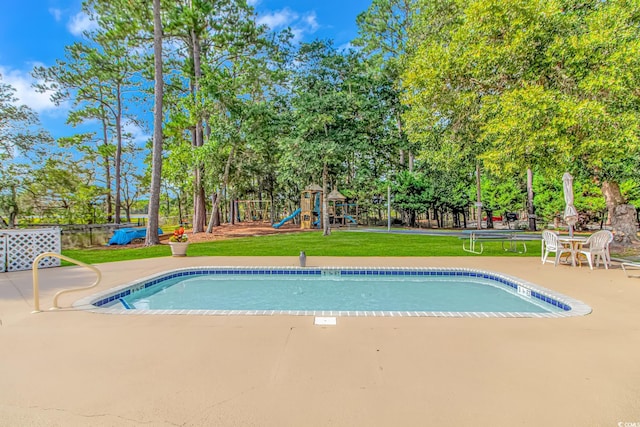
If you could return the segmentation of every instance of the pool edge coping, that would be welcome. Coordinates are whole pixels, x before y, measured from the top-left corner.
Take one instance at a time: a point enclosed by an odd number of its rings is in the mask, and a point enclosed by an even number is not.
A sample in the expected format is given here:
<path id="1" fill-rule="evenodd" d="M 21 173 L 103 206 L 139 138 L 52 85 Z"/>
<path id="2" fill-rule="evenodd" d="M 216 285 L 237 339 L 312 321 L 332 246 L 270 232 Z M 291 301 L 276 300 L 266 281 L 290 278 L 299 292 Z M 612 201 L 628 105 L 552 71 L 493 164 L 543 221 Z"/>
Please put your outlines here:
<path id="1" fill-rule="evenodd" d="M 266 266 L 194 266 L 174 269 L 150 275 L 77 300 L 71 305 L 76 309 L 103 314 L 152 315 L 202 315 L 225 316 L 271 316 L 282 315 L 305 316 L 357 317 L 446 317 L 469 318 L 559 318 L 585 316 L 592 312 L 591 307 L 577 299 L 511 275 L 473 268 L 419 267 L 318 267 Z M 144 283 L 182 272 L 197 270 L 232 270 L 239 271 L 256 270 L 309 271 L 313 270 L 330 271 L 399 271 L 460 272 L 487 275 L 506 280 L 524 288 L 555 300 L 570 307 L 569 311 L 543 313 L 531 312 L 487 312 L 425 311 L 354 311 L 306 310 L 222 310 L 176 309 L 153 310 L 116 308 L 112 306 L 106 308 L 96 307 L 94 303 L 123 291 L 134 288 Z"/>

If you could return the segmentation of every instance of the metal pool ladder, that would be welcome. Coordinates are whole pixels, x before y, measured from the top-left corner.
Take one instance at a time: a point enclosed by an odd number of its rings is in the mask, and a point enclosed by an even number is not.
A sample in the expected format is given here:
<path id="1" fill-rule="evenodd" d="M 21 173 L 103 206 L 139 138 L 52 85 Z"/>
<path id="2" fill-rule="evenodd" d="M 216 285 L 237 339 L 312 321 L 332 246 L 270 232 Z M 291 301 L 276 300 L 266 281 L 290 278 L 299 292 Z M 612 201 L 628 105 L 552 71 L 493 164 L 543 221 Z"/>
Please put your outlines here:
<path id="1" fill-rule="evenodd" d="M 41 312 L 40 308 L 39 293 L 39 279 L 38 272 L 39 274 L 38 265 L 40 260 L 46 257 L 53 257 L 67 261 L 94 271 L 96 273 L 97 277 L 94 283 L 89 286 L 76 289 L 67 289 L 57 292 L 54 297 L 53 306 L 50 310 L 60 309 L 57 303 L 59 296 L 65 293 L 87 290 L 97 286 L 101 280 L 102 276 L 100 271 L 95 267 L 57 253 L 51 252 L 46 252 L 37 256 L 32 263 L 33 279 L 34 312 L 33 310 L 32 313 L 36 313 Z"/>

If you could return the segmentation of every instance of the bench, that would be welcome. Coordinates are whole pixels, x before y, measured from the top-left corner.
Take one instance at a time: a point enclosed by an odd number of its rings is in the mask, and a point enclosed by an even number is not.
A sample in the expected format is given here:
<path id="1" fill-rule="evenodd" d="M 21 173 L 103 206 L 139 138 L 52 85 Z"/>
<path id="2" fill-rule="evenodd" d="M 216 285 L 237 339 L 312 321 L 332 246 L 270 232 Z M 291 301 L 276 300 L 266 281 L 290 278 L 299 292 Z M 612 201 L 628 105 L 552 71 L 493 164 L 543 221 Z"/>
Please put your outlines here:
<path id="1" fill-rule="evenodd" d="M 621 267 L 625 273 L 627 277 L 633 277 L 637 278 L 640 277 L 640 275 L 636 273 L 636 272 L 640 270 L 640 263 L 636 262 L 621 262 Z"/>
<path id="2" fill-rule="evenodd" d="M 521 235 L 522 231 L 510 230 L 470 230 L 468 231 L 462 231 L 463 235 L 459 238 L 470 241 L 469 242 L 468 248 L 463 241 L 462 247 L 464 251 L 477 254 L 482 254 L 484 249 L 482 241 L 500 241 L 502 244 L 502 249 L 506 251 L 522 253 L 527 253 L 526 240 L 533 240 L 527 236 Z M 518 242 L 521 243 L 522 250 L 518 250 Z"/>

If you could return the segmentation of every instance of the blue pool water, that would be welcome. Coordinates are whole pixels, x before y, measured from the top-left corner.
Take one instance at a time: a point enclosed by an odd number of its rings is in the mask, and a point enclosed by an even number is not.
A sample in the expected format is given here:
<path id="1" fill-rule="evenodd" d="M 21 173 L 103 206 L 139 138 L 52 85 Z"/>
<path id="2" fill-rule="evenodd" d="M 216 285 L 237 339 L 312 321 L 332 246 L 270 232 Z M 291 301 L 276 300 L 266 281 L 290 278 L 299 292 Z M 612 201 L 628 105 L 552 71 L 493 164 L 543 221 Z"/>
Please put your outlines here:
<path id="1" fill-rule="evenodd" d="M 175 278 L 124 298 L 131 307 L 150 309 L 260 310 L 371 311 L 433 311 L 498 312 L 550 312 L 560 310 L 552 306 L 547 307 L 527 301 L 513 292 L 486 279 L 462 280 L 454 277 L 442 278 L 433 277 L 415 278 L 380 278 L 372 279 L 357 277 L 309 278 L 288 277 L 263 279 L 259 281 L 242 276 L 232 276 L 221 278 L 215 277 Z"/>
<path id="2" fill-rule="evenodd" d="M 99 301 L 96 305 L 124 306 L 131 309 L 174 310 L 315 311 L 434 312 L 489 312 L 498 313 L 515 312 L 538 313 L 554 313 L 570 311 L 571 307 L 536 290 L 491 274 L 468 272 L 440 272 L 421 270 L 390 272 L 382 270 L 344 270 L 316 271 L 290 270 L 277 274 L 261 270 L 225 271 L 208 271 L 197 270 L 171 274 L 133 286 L 126 290 Z"/>

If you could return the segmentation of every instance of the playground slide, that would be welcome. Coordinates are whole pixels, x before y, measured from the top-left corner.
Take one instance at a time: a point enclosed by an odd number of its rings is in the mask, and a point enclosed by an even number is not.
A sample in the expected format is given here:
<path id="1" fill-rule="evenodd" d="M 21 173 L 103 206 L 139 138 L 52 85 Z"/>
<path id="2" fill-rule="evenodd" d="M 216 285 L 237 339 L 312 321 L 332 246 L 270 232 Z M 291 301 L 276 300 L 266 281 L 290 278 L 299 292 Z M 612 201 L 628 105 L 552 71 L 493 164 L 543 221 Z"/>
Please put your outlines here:
<path id="1" fill-rule="evenodd" d="M 277 228 L 279 228 L 287 222 L 291 220 L 295 217 L 300 214 L 301 210 L 302 209 L 298 208 L 293 213 L 282 220 L 280 222 L 273 224 L 273 228 L 279 229 Z"/>
<path id="2" fill-rule="evenodd" d="M 357 222 L 352 216 L 348 215 L 344 215 L 344 219 L 345 218 L 349 221 L 354 224 L 357 224 Z"/>

